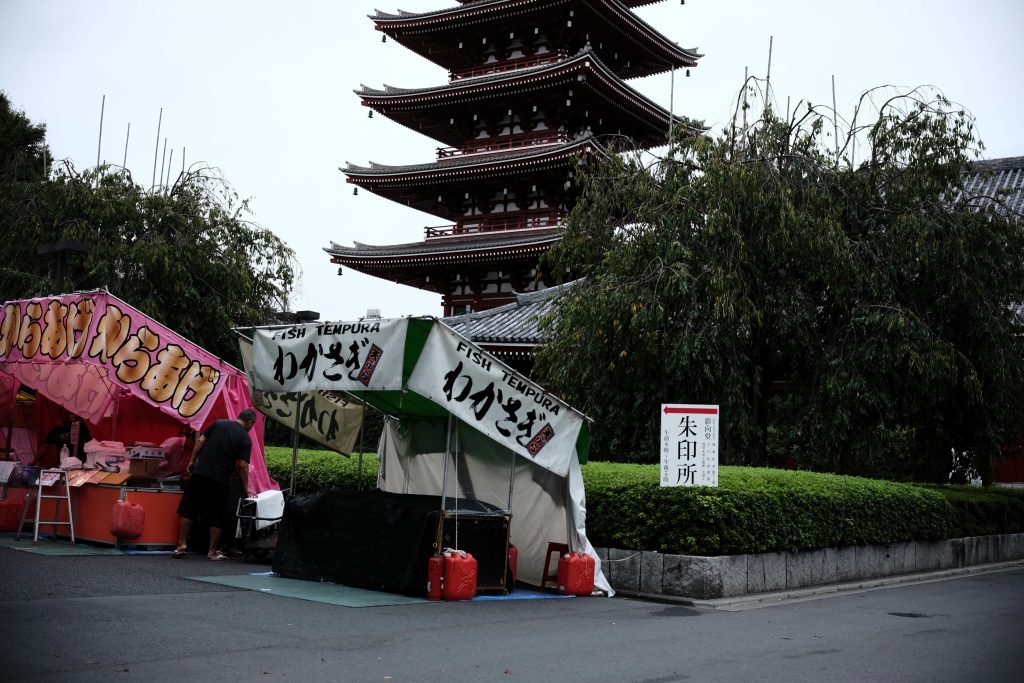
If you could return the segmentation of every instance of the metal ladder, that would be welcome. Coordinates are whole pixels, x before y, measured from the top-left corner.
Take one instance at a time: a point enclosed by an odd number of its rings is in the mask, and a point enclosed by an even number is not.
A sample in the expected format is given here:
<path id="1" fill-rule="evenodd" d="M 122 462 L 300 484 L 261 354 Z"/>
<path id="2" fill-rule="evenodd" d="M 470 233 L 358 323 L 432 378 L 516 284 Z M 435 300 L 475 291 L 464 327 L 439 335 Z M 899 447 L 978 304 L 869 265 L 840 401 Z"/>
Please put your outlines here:
<path id="1" fill-rule="evenodd" d="M 53 534 L 56 538 L 56 526 L 69 526 L 71 543 L 75 545 L 74 522 L 70 497 L 70 488 L 67 471 L 62 469 L 44 469 L 39 472 L 35 493 L 30 493 L 24 504 L 21 521 L 16 536 L 16 540 L 20 540 L 22 530 L 28 510 L 31 505 L 31 498 L 35 497 L 35 512 L 33 545 L 37 545 L 39 537 L 39 527 L 43 525 L 52 527 Z M 53 510 L 53 519 L 45 520 L 40 519 L 42 503 L 43 499 L 62 500 L 66 501 L 67 515 L 67 521 L 59 521 L 59 506 L 55 504 Z M 44 488 L 50 490 L 55 486 L 63 486 L 63 494 L 57 495 L 43 493 Z M 46 474 L 57 474 L 57 479 L 47 486 L 43 483 Z"/>

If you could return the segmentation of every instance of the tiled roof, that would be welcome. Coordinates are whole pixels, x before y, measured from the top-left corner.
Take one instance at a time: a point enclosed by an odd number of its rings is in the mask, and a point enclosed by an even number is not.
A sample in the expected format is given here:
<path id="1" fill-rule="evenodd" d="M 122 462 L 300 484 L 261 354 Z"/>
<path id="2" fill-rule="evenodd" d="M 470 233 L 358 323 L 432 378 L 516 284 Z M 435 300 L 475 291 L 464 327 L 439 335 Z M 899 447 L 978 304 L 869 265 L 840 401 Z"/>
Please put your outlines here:
<path id="1" fill-rule="evenodd" d="M 1024 156 L 977 161 L 971 164 L 971 171 L 966 175 L 964 188 L 967 195 L 978 197 L 980 205 L 990 205 L 996 201 L 1013 215 L 1024 216 Z"/>
<path id="2" fill-rule="evenodd" d="M 462 237 L 392 245 L 371 245 L 355 242 L 353 247 L 348 247 L 332 242 L 330 247 L 326 247 L 325 251 L 333 256 L 342 256 L 350 258 L 369 257 L 374 258 L 404 256 L 436 255 L 454 252 L 462 252 L 485 251 L 551 243 L 560 239 L 561 233 L 559 229 L 516 233 L 504 233 L 494 236 Z"/>
<path id="3" fill-rule="evenodd" d="M 604 5 L 604 8 L 594 8 L 595 14 L 602 16 L 610 13 L 619 17 L 608 17 L 609 25 L 621 24 L 620 18 L 646 35 L 651 52 L 674 54 L 679 61 L 690 66 L 695 66 L 698 59 L 704 56 L 698 52 L 698 48 L 682 48 L 631 11 L 631 7 L 653 4 L 647 1 L 599 0 L 591 0 L 588 4 Z M 522 5 L 530 4 L 530 0 L 479 0 L 475 2 L 467 2 L 455 7 L 418 13 L 400 10 L 396 13 L 377 12 L 368 16 L 378 24 L 400 23 L 407 22 L 414 24 L 427 23 L 441 23 L 448 17 L 480 15 L 491 9 L 499 12 L 506 4 L 516 13 L 523 13 Z M 670 67 L 666 63 L 665 70 Z"/>
<path id="4" fill-rule="evenodd" d="M 653 119 L 659 128 L 659 136 L 667 138 L 669 117 L 673 117 L 675 125 L 685 124 L 685 119 L 674 115 L 630 86 L 603 63 L 588 44 L 575 55 L 555 62 L 492 74 L 457 80 L 437 86 L 418 88 L 402 88 L 384 84 L 383 90 L 364 86 L 354 92 L 364 99 L 364 103 L 392 117 L 392 102 L 403 105 L 401 111 L 408 113 L 408 107 L 413 103 L 420 107 L 444 107 L 446 103 L 469 97 L 478 97 L 482 88 L 492 97 L 502 94 L 508 98 L 524 88 L 537 88 L 543 82 L 558 84 L 574 72 L 589 71 L 591 76 L 578 85 L 599 91 L 608 88 L 617 95 L 624 108 L 628 107 L 638 113 L 646 111 L 648 126 Z M 606 93 L 598 97 L 610 97 Z"/>
<path id="5" fill-rule="evenodd" d="M 587 144 L 597 144 L 592 134 L 588 131 L 579 134 L 572 140 L 560 144 L 521 149 L 505 153 L 492 153 L 484 155 L 466 155 L 465 157 L 410 165 L 385 165 L 371 161 L 369 166 L 360 166 L 347 162 L 346 167 L 340 170 L 348 175 L 365 176 L 428 173 L 437 171 L 446 172 L 465 167 L 496 166 L 500 167 L 509 163 L 536 160 L 542 160 L 546 157 L 554 158 L 570 153 Z"/>
<path id="6" fill-rule="evenodd" d="M 533 292 L 517 294 L 517 302 L 480 312 L 444 318 L 444 322 L 458 332 L 474 341 L 484 344 L 525 344 L 536 345 L 542 343 L 543 339 L 539 324 L 541 317 L 553 309 L 555 298 L 576 283 L 570 283 Z"/>

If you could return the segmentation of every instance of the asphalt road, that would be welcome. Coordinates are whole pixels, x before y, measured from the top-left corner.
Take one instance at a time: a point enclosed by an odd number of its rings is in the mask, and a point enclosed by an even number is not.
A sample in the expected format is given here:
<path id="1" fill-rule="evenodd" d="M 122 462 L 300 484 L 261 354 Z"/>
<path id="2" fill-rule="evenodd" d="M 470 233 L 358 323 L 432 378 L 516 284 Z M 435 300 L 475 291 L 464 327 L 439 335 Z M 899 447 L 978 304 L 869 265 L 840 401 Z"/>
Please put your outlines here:
<path id="1" fill-rule="evenodd" d="M 619 598 L 421 604 L 363 608 L 339 607 L 186 580 L 184 576 L 265 571 L 267 567 L 235 561 L 214 563 L 197 556 L 175 561 L 166 556 L 41 557 L 0 547 L 0 681 L 233 681 L 237 680 L 352 681 L 591 681 L 660 683 L 674 681 L 1024 681 L 1024 568 L 858 593 L 845 593 L 742 611 L 721 611 Z"/>

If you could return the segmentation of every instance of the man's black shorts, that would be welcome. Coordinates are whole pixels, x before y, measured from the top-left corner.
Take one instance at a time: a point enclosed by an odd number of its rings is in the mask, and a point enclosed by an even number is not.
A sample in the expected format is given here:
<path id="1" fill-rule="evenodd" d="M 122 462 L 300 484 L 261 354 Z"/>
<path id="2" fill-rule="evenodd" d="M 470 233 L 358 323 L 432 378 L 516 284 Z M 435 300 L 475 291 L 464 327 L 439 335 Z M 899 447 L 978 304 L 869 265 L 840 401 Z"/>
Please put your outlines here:
<path id="1" fill-rule="evenodd" d="M 228 485 L 209 479 L 194 473 L 191 478 L 185 485 L 181 501 L 177 510 L 177 514 L 190 520 L 203 522 L 211 527 L 223 529 L 227 521 L 227 505 L 229 489 Z"/>

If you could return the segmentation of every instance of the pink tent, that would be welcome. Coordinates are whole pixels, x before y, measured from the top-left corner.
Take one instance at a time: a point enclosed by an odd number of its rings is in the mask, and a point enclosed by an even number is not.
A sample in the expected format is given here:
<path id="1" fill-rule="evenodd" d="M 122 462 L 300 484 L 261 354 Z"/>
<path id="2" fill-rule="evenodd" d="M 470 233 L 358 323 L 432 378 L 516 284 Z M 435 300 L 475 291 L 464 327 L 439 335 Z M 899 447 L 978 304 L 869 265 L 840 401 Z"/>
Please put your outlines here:
<path id="1" fill-rule="evenodd" d="M 6 302 L 0 312 L 0 387 L 7 387 L 3 374 L 87 421 L 94 438 L 104 440 L 160 442 L 177 434 L 183 424 L 200 431 L 217 419 L 235 419 L 243 409 L 253 407 L 247 379 L 243 372 L 192 343 L 107 292 L 97 291 Z M 256 492 L 280 488 L 268 475 L 263 455 L 263 419 L 261 415 L 252 433 L 253 445 L 249 480 Z"/>

